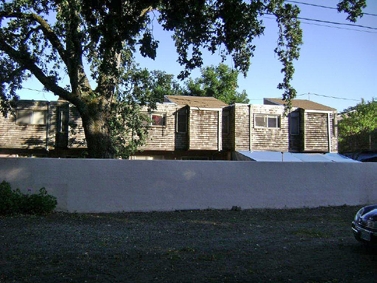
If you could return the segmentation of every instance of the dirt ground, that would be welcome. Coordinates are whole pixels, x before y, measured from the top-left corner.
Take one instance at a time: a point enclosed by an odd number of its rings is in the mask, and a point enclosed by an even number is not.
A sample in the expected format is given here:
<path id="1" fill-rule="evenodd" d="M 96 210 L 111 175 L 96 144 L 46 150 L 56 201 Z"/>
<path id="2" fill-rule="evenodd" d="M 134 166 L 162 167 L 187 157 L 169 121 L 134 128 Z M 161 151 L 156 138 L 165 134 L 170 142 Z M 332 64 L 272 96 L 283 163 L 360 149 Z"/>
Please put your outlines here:
<path id="1" fill-rule="evenodd" d="M 377 250 L 364 247 L 354 239 L 350 227 L 357 207 L 343 206 L 310 209 L 278 210 L 219 210 L 102 214 L 73 214 L 57 213 L 46 216 L 20 216 L 0 218 L 0 282 L 309 282 L 377 282 Z"/>

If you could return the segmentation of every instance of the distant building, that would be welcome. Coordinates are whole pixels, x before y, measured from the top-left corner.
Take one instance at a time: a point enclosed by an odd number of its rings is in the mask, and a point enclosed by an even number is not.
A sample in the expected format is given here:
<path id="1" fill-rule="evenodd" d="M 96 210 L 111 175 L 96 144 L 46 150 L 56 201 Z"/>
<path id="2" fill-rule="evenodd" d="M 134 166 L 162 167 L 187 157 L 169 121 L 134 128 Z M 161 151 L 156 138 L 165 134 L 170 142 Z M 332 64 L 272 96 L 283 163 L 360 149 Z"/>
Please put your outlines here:
<path id="1" fill-rule="evenodd" d="M 130 159 L 156 159 L 179 160 L 191 159 L 202 160 L 232 160 L 238 151 L 266 151 L 318 153 L 333 153 L 337 151 L 336 110 L 327 106 L 306 100 L 293 100 L 291 112 L 285 113 L 284 102 L 280 99 L 265 98 L 263 105 L 236 104 L 228 105 L 212 97 L 178 96 L 166 96 L 163 103 L 157 104 L 157 108 L 151 112 L 144 111 L 152 119 L 146 144 L 140 148 Z M 54 102 L 27 100 L 20 100 L 17 105 L 15 111 L 6 118 L 0 117 L 0 156 L 75 157 L 82 157 L 86 149 L 85 138 L 81 120 L 75 108 L 66 101 L 60 100 Z"/>

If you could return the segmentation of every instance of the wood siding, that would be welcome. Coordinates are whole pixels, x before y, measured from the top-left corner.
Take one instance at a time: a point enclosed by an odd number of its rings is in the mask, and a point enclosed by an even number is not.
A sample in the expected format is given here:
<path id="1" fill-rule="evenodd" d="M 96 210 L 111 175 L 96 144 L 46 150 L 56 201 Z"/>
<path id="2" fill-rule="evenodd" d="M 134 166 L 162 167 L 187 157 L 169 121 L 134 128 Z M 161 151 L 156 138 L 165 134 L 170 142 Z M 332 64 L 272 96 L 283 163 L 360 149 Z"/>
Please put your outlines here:
<path id="1" fill-rule="evenodd" d="M 221 139 L 219 142 L 219 137 L 221 137 L 219 130 L 219 128 L 221 132 L 222 124 L 222 120 L 221 111 L 211 110 L 197 110 L 190 107 L 189 124 L 189 150 L 221 150 Z"/>
<path id="2" fill-rule="evenodd" d="M 284 114 L 284 108 L 280 106 L 260 105 L 251 105 L 251 112 L 252 134 L 251 132 L 252 140 L 252 151 L 281 151 L 286 152 L 289 148 L 289 128 L 288 124 L 289 120 Z M 262 128 L 255 126 L 255 118 L 256 114 L 270 115 L 278 118 L 280 125 L 276 128 L 268 128 L 266 127 Z"/>
<path id="3" fill-rule="evenodd" d="M 82 120 L 79 113 L 75 107 L 71 105 L 70 104 L 69 111 L 68 133 L 68 148 L 73 149 L 87 148 L 86 147 L 85 132 L 82 124 Z"/>
<path id="4" fill-rule="evenodd" d="M 288 151 L 289 137 L 288 118 L 284 116 L 284 108 L 280 106 L 262 105 L 257 105 L 235 104 L 232 120 L 234 121 L 234 127 L 232 130 L 232 134 L 234 137 L 234 150 L 267 151 L 271 150 L 274 151 Z M 255 114 L 271 115 L 279 117 L 279 128 L 257 127 L 255 125 Z"/>
<path id="5" fill-rule="evenodd" d="M 328 122 L 328 113 L 314 113 L 306 111 L 304 117 L 304 123 L 305 127 L 304 134 L 304 142 L 305 146 L 304 151 L 324 152 L 328 152 L 329 146 L 329 138 L 328 133 L 329 135 Z"/>
<path id="6" fill-rule="evenodd" d="M 148 137 L 145 145 L 139 148 L 143 151 L 147 150 L 164 151 L 174 151 L 175 149 L 176 135 L 175 137 L 176 129 L 176 116 L 177 106 L 173 104 L 158 104 L 158 108 L 151 112 L 161 113 L 165 115 L 165 126 L 150 126 L 148 133 Z"/>
<path id="7" fill-rule="evenodd" d="M 250 106 L 246 104 L 234 104 L 234 110 L 232 113 L 232 117 L 231 119 L 234 124 L 231 131 L 233 139 L 233 148 L 235 151 L 242 150 L 250 150 L 250 130 L 249 132 L 250 124 Z"/>
<path id="8" fill-rule="evenodd" d="M 193 107 L 171 103 L 160 103 L 154 112 L 165 115 L 165 122 L 164 126 L 150 126 L 147 140 L 145 145 L 139 148 L 139 155 L 170 159 L 185 158 L 204 158 L 208 155 L 208 159 L 230 158 L 230 152 L 244 150 L 256 151 L 309 152 L 337 152 L 337 141 L 336 112 L 326 111 L 307 110 L 300 108 L 293 108 L 291 113 L 299 113 L 299 132 L 291 135 L 290 128 L 290 117 L 284 115 L 284 105 L 258 105 L 236 104 L 222 108 L 207 108 Z M 46 123 L 42 125 L 33 124 L 17 123 L 15 115 L 9 115 L 8 118 L 0 117 L 0 154 L 8 149 L 21 149 L 25 152 L 36 150 L 42 152 L 49 152 L 48 156 L 53 156 L 52 151 L 56 150 L 54 156 L 60 156 L 59 150 L 64 151 L 63 156 L 70 156 L 69 151 L 85 150 L 86 146 L 82 121 L 75 107 L 64 101 L 49 102 L 43 101 L 20 101 L 16 110 L 25 110 L 46 111 Z M 278 127 L 256 125 L 255 120 L 257 114 L 260 122 L 262 116 L 278 117 Z M 185 123 L 178 124 L 178 114 L 187 113 Z"/>
<path id="9" fill-rule="evenodd" d="M 55 144 L 55 122 L 56 105 L 48 103 L 44 101 L 22 101 L 18 103 L 16 108 L 13 113 L 9 113 L 6 118 L 1 115 L 0 122 L 0 148 L 7 149 L 42 149 L 49 150 L 49 148 Z M 17 111 L 36 111 L 40 113 L 43 112 L 45 116 L 45 121 L 43 124 L 17 123 Z"/>

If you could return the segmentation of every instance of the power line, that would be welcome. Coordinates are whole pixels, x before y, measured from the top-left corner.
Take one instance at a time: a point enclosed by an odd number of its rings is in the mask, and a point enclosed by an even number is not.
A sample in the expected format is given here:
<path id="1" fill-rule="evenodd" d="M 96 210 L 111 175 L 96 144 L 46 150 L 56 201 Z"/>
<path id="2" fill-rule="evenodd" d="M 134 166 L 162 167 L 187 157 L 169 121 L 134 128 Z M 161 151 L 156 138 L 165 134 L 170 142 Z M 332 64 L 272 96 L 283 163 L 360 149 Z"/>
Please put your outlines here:
<path id="1" fill-rule="evenodd" d="M 301 96 L 308 95 L 308 96 L 312 95 L 322 97 L 335 99 L 342 100 L 355 101 L 359 102 L 361 100 L 357 99 L 351 99 L 342 97 L 332 96 L 324 95 L 313 93 L 305 93 L 303 94 L 298 95 L 296 96 Z"/>
<path id="2" fill-rule="evenodd" d="M 300 22 L 303 24 L 319 26 L 330 28 L 332 28 L 344 30 L 356 31 L 360 32 L 371 33 L 377 33 L 377 31 L 373 31 L 358 29 L 350 28 L 335 26 L 328 25 L 324 24 L 308 22 Z"/>
<path id="3" fill-rule="evenodd" d="M 345 24 L 337 22 L 323 21 L 315 19 L 305 18 L 303 18 L 297 17 L 303 21 L 300 23 L 304 24 L 320 26 L 330 28 L 334 28 L 338 29 L 354 31 L 370 33 L 377 33 L 377 30 L 377 28 L 371 27 L 366 27 L 359 25 L 359 26 L 351 24 L 347 24 L 348 27 L 349 26 L 359 28 L 368 28 L 373 29 L 371 30 L 367 30 L 357 29 L 342 27 L 341 25 L 347 25 Z M 276 18 L 266 16 L 262 16 L 265 18 L 270 19 L 274 19 Z M 305 21 L 306 20 L 310 22 L 303 22 L 304 21 Z M 318 23 L 313 23 L 313 21 L 316 22 Z M 321 24 L 323 23 L 328 23 L 326 24 Z M 329 24 L 333 24 L 334 25 L 329 25 Z M 371 31 L 374 30 L 376 30 L 376 31 Z"/>
<path id="4" fill-rule="evenodd" d="M 298 19 L 303 20 L 318 22 L 323 23 L 338 25 L 341 25 L 355 27 L 364 28 L 366 29 L 377 30 L 377 28 L 373 27 L 366 26 L 354 24 L 344 23 L 330 21 L 314 19 L 308 18 L 298 17 Z"/>
<path id="5" fill-rule="evenodd" d="M 26 87 L 22 87 L 21 89 L 32 91 L 38 92 L 41 93 L 47 93 L 51 91 L 46 90 L 42 90 L 34 89 Z"/>
<path id="6" fill-rule="evenodd" d="M 285 2 L 293 3 L 298 4 L 306 5 L 311 6 L 322 8 L 329 9 L 338 10 L 337 8 L 328 6 L 321 5 L 309 3 L 299 1 L 295 1 L 291 0 L 291 1 L 286 0 Z M 363 15 L 373 16 L 377 16 L 377 14 L 369 13 L 363 13 Z"/>

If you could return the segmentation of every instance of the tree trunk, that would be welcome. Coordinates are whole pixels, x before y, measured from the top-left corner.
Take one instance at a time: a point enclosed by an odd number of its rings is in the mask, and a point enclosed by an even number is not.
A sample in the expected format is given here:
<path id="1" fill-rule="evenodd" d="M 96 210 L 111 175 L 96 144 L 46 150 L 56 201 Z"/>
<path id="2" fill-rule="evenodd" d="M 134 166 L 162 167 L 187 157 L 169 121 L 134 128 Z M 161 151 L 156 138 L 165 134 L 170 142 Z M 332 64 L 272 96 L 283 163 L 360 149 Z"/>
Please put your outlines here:
<path id="1" fill-rule="evenodd" d="M 101 108 L 96 106 L 96 110 L 92 109 L 91 114 L 81 114 L 86 140 L 89 158 L 99 158 L 104 159 L 115 158 L 116 150 L 111 137 L 111 133 L 108 122 L 106 118 L 108 114 L 98 108 Z"/>

